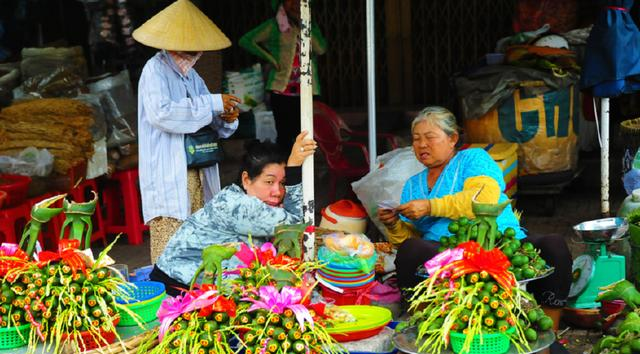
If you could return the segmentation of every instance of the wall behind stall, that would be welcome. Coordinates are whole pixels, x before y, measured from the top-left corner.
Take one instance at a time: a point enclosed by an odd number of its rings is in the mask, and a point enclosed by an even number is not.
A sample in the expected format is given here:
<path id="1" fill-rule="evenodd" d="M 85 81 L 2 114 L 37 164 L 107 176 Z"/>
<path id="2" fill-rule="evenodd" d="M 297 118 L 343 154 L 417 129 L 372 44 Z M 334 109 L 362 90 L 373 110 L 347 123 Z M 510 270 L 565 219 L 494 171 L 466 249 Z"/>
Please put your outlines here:
<path id="1" fill-rule="evenodd" d="M 496 40 L 511 33 L 511 19 L 515 0 L 375 0 L 377 100 L 380 107 L 408 108 L 436 103 L 452 107 L 455 100 L 449 88 L 451 74 L 471 66 L 487 52 L 492 50 Z M 88 57 L 92 75 L 128 68 L 135 82 L 144 61 L 156 51 L 139 45 L 135 54 L 118 54 L 112 48 L 102 51 L 90 48 L 87 42 L 88 28 L 82 0 L 0 0 L 0 15 L 9 31 L 3 42 L 18 54 L 21 47 L 55 43 L 83 46 Z M 362 110 L 366 105 L 366 69 L 365 0 L 313 0 L 312 13 L 329 43 L 329 51 L 318 59 L 324 101 L 341 110 L 355 109 Z M 238 38 L 274 14 L 270 0 L 193 0 L 227 35 L 234 42 L 231 48 L 222 51 L 224 69 L 239 69 L 259 61 L 237 46 Z M 127 0 L 129 11 L 135 28 L 161 9 L 170 4 L 173 0 Z"/>
<path id="2" fill-rule="evenodd" d="M 451 106 L 455 102 L 449 90 L 449 80 L 452 74 L 471 66 L 486 53 L 493 49 L 496 40 L 511 33 L 511 17 L 514 7 L 513 0 L 496 0 L 489 2 L 481 0 L 375 0 L 377 100 L 381 106 L 410 106 L 436 103 Z M 333 106 L 342 108 L 366 106 L 366 61 L 365 0 L 314 0 L 312 6 L 313 18 L 319 25 L 329 44 L 329 51 L 319 58 L 319 68 L 324 100 Z M 201 7 L 235 44 L 224 52 L 224 68 L 228 70 L 246 67 L 258 60 L 237 46 L 237 41 L 242 35 L 274 14 L 268 0 L 237 0 L 233 1 L 200 1 Z"/>

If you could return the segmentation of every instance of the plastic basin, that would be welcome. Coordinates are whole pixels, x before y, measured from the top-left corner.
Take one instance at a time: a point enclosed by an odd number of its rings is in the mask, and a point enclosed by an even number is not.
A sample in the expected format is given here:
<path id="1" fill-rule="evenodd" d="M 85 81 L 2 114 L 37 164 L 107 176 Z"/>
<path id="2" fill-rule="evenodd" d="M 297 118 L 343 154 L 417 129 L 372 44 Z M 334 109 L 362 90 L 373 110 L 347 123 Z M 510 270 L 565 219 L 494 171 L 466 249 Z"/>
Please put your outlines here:
<path id="1" fill-rule="evenodd" d="M 8 208 L 13 207 L 22 203 L 26 199 L 29 185 L 31 181 L 30 177 L 26 176 L 7 174 L 0 174 L 0 191 L 4 191 L 7 195 L 3 207 Z"/>

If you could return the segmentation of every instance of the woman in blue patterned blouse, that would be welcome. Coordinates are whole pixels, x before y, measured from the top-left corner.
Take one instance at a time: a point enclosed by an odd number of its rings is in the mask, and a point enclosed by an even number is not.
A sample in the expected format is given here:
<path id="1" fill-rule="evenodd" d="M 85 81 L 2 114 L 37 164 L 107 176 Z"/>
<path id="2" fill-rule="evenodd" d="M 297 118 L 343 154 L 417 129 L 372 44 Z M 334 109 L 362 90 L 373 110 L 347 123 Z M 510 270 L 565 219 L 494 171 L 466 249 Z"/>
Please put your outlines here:
<path id="1" fill-rule="evenodd" d="M 159 281 L 165 283 L 168 295 L 176 295 L 189 284 L 201 260 L 202 250 L 209 245 L 248 241 L 248 235 L 252 236 L 254 244 L 260 245 L 263 239 L 272 235 L 276 226 L 282 224 L 298 223 L 302 221 L 302 208 L 301 165 L 307 157 L 313 154 L 316 148 L 315 140 L 305 139 L 307 132 L 302 132 L 297 137 L 288 159 L 274 143 L 252 143 L 247 148 L 247 152 L 243 159 L 237 184 L 232 184 L 223 189 L 199 211 L 188 217 L 169 241 L 164 251 L 158 260 L 150 276 L 151 280 Z M 224 266 L 233 267 L 239 262 L 234 258 Z"/>

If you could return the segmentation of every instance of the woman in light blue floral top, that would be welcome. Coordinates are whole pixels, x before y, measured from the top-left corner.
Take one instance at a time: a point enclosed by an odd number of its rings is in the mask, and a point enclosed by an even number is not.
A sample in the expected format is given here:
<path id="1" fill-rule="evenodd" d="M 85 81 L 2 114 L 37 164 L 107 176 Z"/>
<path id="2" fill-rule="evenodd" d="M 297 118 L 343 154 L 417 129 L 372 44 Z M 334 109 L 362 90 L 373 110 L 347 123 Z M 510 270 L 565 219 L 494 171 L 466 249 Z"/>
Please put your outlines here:
<path id="1" fill-rule="evenodd" d="M 248 235 L 252 236 L 254 244 L 261 244 L 266 237 L 272 236 L 276 225 L 302 222 L 301 165 L 307 157 L 313 154 L 316 148 L 315 140 L 305 139 L 307 132 L 302 132 L 296 139 L 288 160 L 274 143 L 253 143 L 248 147 L 241 166 L 238 183 L 225 187 L 201 209 L 187 218 L 169 241 L 164 251 L 158 260 L 150 276 L 151 280 L 159 281 L 165 283 L 168 295 L 178 295 L 181 289 L 186 289 L 201 262 L 201 255 L 204 248 L 210 245 L 237 242 L 248 242 Z M 234 257 L 224 266 L 233 267 L 239 263 Z"/>

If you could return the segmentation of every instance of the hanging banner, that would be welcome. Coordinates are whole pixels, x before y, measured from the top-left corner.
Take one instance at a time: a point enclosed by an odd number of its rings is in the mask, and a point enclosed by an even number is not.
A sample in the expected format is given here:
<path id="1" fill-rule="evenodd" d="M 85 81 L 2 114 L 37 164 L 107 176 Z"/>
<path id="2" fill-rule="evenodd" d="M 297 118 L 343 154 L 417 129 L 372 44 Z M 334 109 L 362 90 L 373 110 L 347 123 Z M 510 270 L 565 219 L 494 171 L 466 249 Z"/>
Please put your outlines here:
<path id="1" fill-rule="evenodd" d="M 571 170 L 575 168 L 577 161 L 577 134 L 579 126 L 579 114 L 578 93 L 574 86 L 568 88 L 536 95 L 528 95 L 525 89 L 518 89 L 496 109 L 490 111 L 478 119 L 468 119 L 464 121 L 465 134 L 471 143 L 492 143 L 509 142 L 518 144 L 518 168 L 520 176 Z"/>

